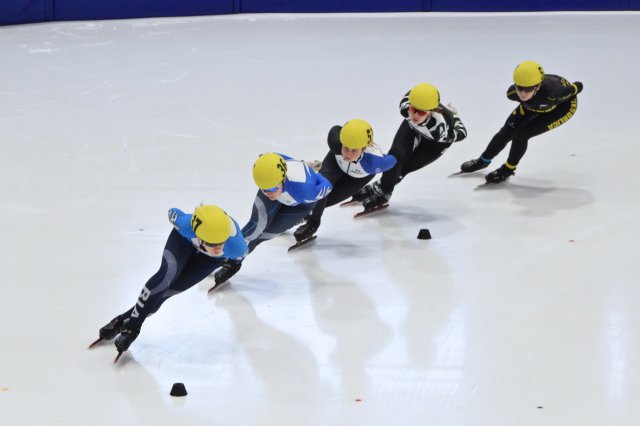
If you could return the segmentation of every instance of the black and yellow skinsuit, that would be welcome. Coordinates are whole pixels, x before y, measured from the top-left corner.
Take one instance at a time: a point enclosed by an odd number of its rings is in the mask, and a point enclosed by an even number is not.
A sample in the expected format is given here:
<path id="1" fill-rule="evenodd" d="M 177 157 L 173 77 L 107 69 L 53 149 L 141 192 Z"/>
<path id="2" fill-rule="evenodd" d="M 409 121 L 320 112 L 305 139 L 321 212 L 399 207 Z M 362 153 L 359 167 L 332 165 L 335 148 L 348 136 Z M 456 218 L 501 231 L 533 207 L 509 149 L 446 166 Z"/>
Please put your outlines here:
<path id="1" fill-rule="evenodd" d="M 487 163 L 502 151 L 508 142 L 512 142 L 507 161 L 504 166 L 513 172 L 527 150 L 529 139 L 553 129 L 567 122 L 575 114 L 577 107 L 577 94 L 583 90 L 582 82 L 571 83 L 564 78 L 553 74 L 546 74 L 532 98 L 525 102 L 520 101 L 515 85 L 511 85 L 507 91 L 507 97 L 514 101 L 521 102 L 519 106 L 512 112 L 501 129 L 496 133 L 483 153 L 481 159 Z"/>

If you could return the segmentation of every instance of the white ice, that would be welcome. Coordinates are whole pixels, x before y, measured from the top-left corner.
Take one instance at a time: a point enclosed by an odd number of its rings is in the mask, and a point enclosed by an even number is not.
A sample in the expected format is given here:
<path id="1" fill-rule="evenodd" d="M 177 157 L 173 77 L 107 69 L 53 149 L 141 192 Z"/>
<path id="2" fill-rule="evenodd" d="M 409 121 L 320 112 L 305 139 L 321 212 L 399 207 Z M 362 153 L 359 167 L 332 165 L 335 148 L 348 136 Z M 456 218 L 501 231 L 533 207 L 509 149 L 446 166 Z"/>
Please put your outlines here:
<path id="1" fill-rule="evenodd" d="M 0 28 L 0 198 L 2 202 L 0 308 L 0 425 L 121 425 L 179 424 L 200 425 L 636 425 L 640 416 L 640 310 L 638 213 L 640 24 L 639 13 L 252 15 L 117 21 L 53 23 Z M 210 279 L 173 298 L 145 323 L 141 334 L 116 367 L 112 343 L 86 350 L 102 325 L 134 303 L 145 281 L 156 271 L 170 227 L 165 213 L 170 206 L 190 211 L 200 202 L 220 204 L 242 224 L 248 219 L 255 191 L 250 168 L 259 153 L 276 150 L 304 160 L 324 158 L 329 127 L 360 117 L 373 123 L 376 141 L 387 150 L 401 121 L 397 106 L 404 92 L 423 80 L 437 85 L 445 102 L 454 102 L 469 131 L 468 139 L 451 147 L 439 161 L 409 176 L 396 188 L 389 211 L 354 222 L 355 208 L 328 208 L 314 247 L 289 255 L 290 233 L 257 247 L 227 290 L 207 297 Z M 539 60 L 548 71 L 585 84 L 576 115 L 568 124 L 532 140 L 514 179 L 498 189 L 477 192 L 482 176 L 447 178 L 462 162 L 478 156 L 515 105 L 504 96 L 516 64 L 524 60 Z M 190 395 L 179 400 L 168 395 L 173 382 L 184 382 Z M 422 227 L 431 230 L 432 240 L 415 238 Z M 497 167 L 506 159 L 506 151 L 491 165 Z"/>

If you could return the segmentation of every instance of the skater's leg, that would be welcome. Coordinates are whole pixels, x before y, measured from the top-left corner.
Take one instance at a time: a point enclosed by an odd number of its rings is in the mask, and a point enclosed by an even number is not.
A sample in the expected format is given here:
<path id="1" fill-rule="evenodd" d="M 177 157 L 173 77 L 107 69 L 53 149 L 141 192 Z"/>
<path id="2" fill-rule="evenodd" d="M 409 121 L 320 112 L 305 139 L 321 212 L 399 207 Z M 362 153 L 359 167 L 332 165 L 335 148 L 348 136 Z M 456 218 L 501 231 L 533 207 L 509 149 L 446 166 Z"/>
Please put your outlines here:
<path id="1" fill-rule="evenodd" d="M 272 221 L 277 214 L 282 205 L 280 202 L 271 200 L 262 193 L 262 191 L 258 191 L 253 204 L 251 216 L 248 222 L 242 229 L 242 233 L 248 245 L 249 252 L 252 252 L 259 243 L 270 238 L 263 238 L 263 234 Z"/>
<path id="2" fill-rule="evenodd" d="M 381 190 L 387 194 L 391 194 L 396 184 L 401 180 L 402 172 L 406 162 L 409 160 L 413 152 L 415 139 L 419 136 L 410 128 L 406 121 L 403 121 L 397 131 L 388 154 L 394 155 L 397 161 L 394 167 L 384 172 L 381 177 L 379 183 Z"/>
<path id="3" fill-rule="evenodd" d="M 302 204 L 294 206 L 282 206 L 278 212 L 273 218 L 261 237 L 261 241 L 265 241 L 273 238 L 281 234 L 294 226 L 307 216 L 315 206 L 316 203 L 310 203 L 308 204 Z"/>
<path id="4" fill-rule="evenodd" d="M 144 308 L 147 317 L 156 312 L 167 299 L 188 289 L 201 281 L 212 273 L 216 268 L 222 264 L 222 258 L 214 258 L 198 252 L 190 257 L 180 273 L 160 295 L 160 297 L 151 298 L 146 301 Z M 140 324 L 130 318 L 125 321 L 115 342 L 115 346 L 120 353 L 126 351 L 137 337 L 140 331 Z"/>
<path id="5" fill-rule="evenodd" d="M 444 153 L 452 144 L 448 144 L 426 141 L 423 140 L 416 148 L 409 159 L 403 167 L 400 179 L 402 180 L 407 175 L 426 166 L 441 157 Z"/>
<path id="6" fill-rule="evenodd" d="M 367 184 L 375 175 L 370 175 L 363 178 L 354 178 L 346 174 L 333 185 L 333 189 L 329 196 L 318 201 L 316 205 L 311 212 L 306 218 L 306 222 L 296 229 L 294 236 L 297 241 L 303 241 L 313 236 L 320 226 L 322 214 L 326 206 L 334 205 L 352 196 Z"/>
<path id="7" fill-rule="evenodd" d="M 515 169 L 524 155 L 528 147 L 528 142 L 530 138 L 534 137 L 556 128 L 565 123 L 573 116 L 577 108 L 577 97 L 571 101 L 561 104 L 552 111 L 548 113 L 540 114 L 517 128 L 514 134 L 512 144 L 507 161 L 506 165 L 511 168 Z"/>
<path id="8" fill-rule="evenodd" d="M 164 249 L 160 268 L 147 282 L 143 288 L 135 305 L 131 308 L 117 317 L 99 331 L 102 338 L 111 339 L 117 335 L 122 324 L 126 320 L 133 321 L 136 326 L 140 327 L 149 313 L 149 300 L 152 304 L 161 298 L 162 293 L 176 277 L 182 269 L 190 256 L 196 252 L 195 248 L 183 237 L 174 229 L 169 236 Z"/>
<path id="9" fill-rule="evenodd" d="M 460 167 L 462 173 L 471 173 L 485 168 L 491 163 L 492 159 L 500 153 L 512 139 L 517 128 L 531 118 L 536 114 L 525 110 L 522 106 L 518 106 L 509 116 L 500 130 L 494 135 L 486 148 L 480 157 L 464 162 Z"/>

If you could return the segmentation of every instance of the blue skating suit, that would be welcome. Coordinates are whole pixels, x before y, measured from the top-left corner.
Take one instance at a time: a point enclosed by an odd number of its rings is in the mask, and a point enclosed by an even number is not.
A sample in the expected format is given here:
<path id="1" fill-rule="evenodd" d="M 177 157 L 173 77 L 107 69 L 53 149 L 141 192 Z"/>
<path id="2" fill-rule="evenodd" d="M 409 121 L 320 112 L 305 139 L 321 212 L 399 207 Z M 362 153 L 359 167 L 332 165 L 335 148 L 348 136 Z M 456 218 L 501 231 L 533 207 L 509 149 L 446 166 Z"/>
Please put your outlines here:
<path id="1" fill-rule="evenodd" d="M 271 200 L 259 190 L 254 201 L 250 220 L 242 229 L 242 233 L 247 241 L 250 253 L 261 242 L 274 238 L 294 226 L 310 212 L 319 200 L 327 196 L 332 191 L 332 186 L 327 179 L 303 162 L 282 154 L 277 154 L 284 158 L 287 164 L 287 168 L 282 192 L 277 200 Z"/>
<path id="2" fill-rule="evenodd" d="M 135 305 L 121 315 L 135 328 L 140 328 L 149 314 L 155 313 L 167 299 L 188 289 L 207 277 L 223 264 L 227 259 L 240 260 L 246 255 L 248 248 L 237 223 L 232 219 L 233 224 L 232 233 L 224 244 L 222 254 L 218 256 L 211 256 L 202 247 L 191 226 L 191 220 L 192 214 L 186 214 L 177 208 L 169 209 L 169 219 L 173 227 L 165 245 L 159 270 L 147 281 L 140 294 Z"/>
<path id="3" fill-rule="evenodd" d="M 181 236 L 189 240 L 192 244 L 199 252 L 211 257 L 226 258 L 237 260 L 242 259 L 246 254 L 248 249 L 239 226 L 236 221 L 232 218 L 233 226 L 230 237 L 225 241 L 221 255 L 217 256 L 213 256 L 207 252 L 200 246 L 200 242 L 191 226 L 192 214 L 187 214 L 176 208 L 172 208 L 169 212 L 170 217 L 173 212 L 177 213 L 177 218 L 174 223 L 174 226 Z"/>
<path id="4" fill-rule="evenodd" d="M 277 201 L 288 206 L 293 206 L 303 204 L 313 203 L 327 196 L 331 190 L 332 186 L 325 177 L 317 173 L 303 161 L 299 161 L 282 154 L 277 154 L 285 159 L 287 166 L 283 190 Z"/>

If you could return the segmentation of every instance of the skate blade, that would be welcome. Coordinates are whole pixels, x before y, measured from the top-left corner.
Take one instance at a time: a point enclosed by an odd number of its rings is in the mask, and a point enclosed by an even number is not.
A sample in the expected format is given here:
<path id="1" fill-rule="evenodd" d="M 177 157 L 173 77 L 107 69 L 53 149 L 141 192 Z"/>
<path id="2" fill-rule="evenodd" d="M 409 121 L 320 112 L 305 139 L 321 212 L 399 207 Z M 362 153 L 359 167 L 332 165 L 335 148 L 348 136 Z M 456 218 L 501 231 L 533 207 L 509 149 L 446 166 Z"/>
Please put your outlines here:
<path id="1" fill-rule="evenodd" d="M 100 342 L 104 340 L 102 338 L 98 338 L 98 339 L 91 343 L 88 347 L 88 349 L 91 349 L 92 348 Z"/>
<path id="2" fill-rule="evenodd" d="M 212 293 L 230 285 L 230 281 L 229 280 L 222 283 L 215 285 L 208 290 L 207 294 L 212 294 Z"/>
<path id="3" fill-rule="evenodd" d="M 504 182 L 492 183 L 486 182 L 475 187 L 474 191 L 479 191 L 491 189 L 496 189 L 503 185 L 506 181 L 502 181 Z"/>
<path id="4" fill-rule="evenodd" d="M 287 251 L 290 252 L 301 248 L 307 246 L 313 242 L 314 242 L 317 237 L 317 236 L 314 235 L 308 239 L 300 242 L 295 242 L 297 243 L 289 247 Z"/>
<path id="5" fill-rule="evenodd" d="M 115 358 L 113 362 L 114 365 L 117 364 L 121 356 L 124 352 L 121 352 L 119 351 L 117 356 Z"/>
<path id="6" fill-rule="evenodd" d="M 448 176 L 449 178 L 453 177 L 462 176 L 472 176 L 476 175 L 481 171 L 485 169 L 480 169 L 482 170 L 478 170 L 471 172 L 465 172 L 461 171 L 451 174 Z"/>
<path id="7" fill-rule="evenodd" d="M 386 209 L 389 207 L 389 204 L 384 204 L 368 210 L 367 210 L 354 214 L 354 219 L 357 218 L 368 216 Z"/>

